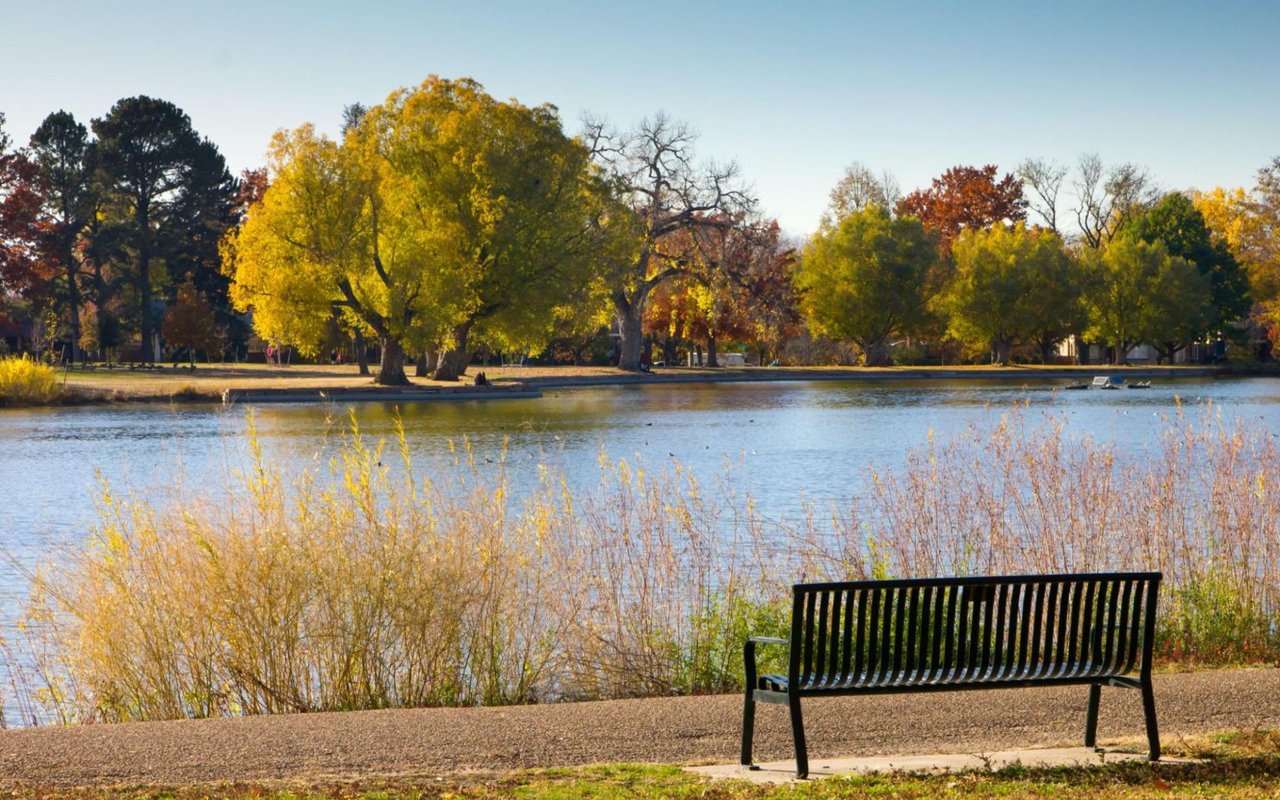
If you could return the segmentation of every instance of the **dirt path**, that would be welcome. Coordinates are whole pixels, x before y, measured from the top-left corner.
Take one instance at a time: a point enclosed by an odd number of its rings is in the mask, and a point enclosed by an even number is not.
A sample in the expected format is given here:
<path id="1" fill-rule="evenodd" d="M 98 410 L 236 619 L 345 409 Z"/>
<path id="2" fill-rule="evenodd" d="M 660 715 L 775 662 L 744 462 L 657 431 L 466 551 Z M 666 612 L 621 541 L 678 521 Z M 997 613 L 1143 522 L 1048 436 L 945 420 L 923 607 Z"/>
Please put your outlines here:
<path id="1" fill-rule="evenodd" d="M 0 787 L 139 784 L 164 785 L 228 781 L 318 780 L 323 778 L 428 775 L 607 762 L 733 762 L 737 757 L 741 707 L 738 695 L 495 708 L 402 710 L 0 731 Z M 805 704 L 810 757 L 941 752 L 970 753 L 1015 747 L 1078 744 L 1082 736 L 1086 693 L 1081 687 L 825 699 Z M 1162 736 L 1167 743 L 1186 733 L 1280 726 L 1280 669 L 1197 672 L 1157 676 L 1156 690 Z M 1100 729 L 1101 740 L 1142 735 L 1142 719 L 1137 691 L 1104 690 Z M 756 755 L 759 760 L 789 758 L 791 753 L 785 710 L 764 705 L 759 711 Z"/>

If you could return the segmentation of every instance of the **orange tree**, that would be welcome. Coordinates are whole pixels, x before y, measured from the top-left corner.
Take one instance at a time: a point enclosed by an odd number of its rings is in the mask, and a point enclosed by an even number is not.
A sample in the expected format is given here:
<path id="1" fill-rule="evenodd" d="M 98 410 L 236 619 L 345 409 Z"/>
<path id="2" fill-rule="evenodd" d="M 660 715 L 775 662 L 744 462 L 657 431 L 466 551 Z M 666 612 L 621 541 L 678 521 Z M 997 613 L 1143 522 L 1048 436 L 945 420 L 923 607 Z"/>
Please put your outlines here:
<path id="1" fill-rule="evenodd" d="M 215 322 L 213 309 L 205 295 L 197 290 L 192 273 L 187 273 L 185 280 L 178 288 L 176 301 L 167 311 L 162 324 L 162 335 L 169 344 L 186 349 L 190 365 L 194 367 L 196 351 L 204 351 L 207 355 L 220 348 L 221 342 Z"/>

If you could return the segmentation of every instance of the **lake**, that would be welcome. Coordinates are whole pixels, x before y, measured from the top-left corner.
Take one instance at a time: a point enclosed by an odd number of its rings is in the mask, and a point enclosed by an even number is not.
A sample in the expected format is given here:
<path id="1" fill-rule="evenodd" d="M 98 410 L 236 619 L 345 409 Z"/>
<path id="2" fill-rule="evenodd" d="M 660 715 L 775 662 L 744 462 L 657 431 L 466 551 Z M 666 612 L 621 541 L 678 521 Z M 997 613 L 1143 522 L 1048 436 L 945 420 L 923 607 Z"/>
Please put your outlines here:
<path id="1" fill-rule="evenodd" d="M 601 452 L 657 469 L 676 460 L 708 480 L 731 464 L 735 480 L 751 491 L 766 517 L 796 513 L 803 497 L 837 502 L 857 492 L 871 463 L 884 470 L 900 464 L 905 450 L 925 444 L 929 432 L 944 439 L 970 426 L 990 424 L 1018 404 L 1032 424 L 1063 418 L 1072 434 L 1116 441 L 1127 450 L 1140 450 L 1159 435 L 1164 419 L 1176 413 L 1179 400 L 1190 409 L 1211 403 L 1225 415 L 1280 432 L 1280 378 L 1159 380 L 1150 390 L 1059 391 L 1062 381 L 942 381 L 888 382 L 830 381 L 661 385 L 551 390 L 541 399 L 414 404 L 399 409 L 417 469 L 449 469 L 448 439 L 471 441 L 480 469 L 493 469 L 506 442 L 508 472 L 516 488 L 534 479 L 536 464 L 548 462 L 564 470 L 576 486 L 590 486 L 598 479 Z M 21 572 L 57 547 L 79 543 L 92 524 L 99 478 L 115 489 L 166 497 L 180 475 L 184 491 L 225 492 L 246 462 L 246 407 L 134 405 L 0 411 L 0 536 L 12 561 L 0 564 L 0 601 L 12 602 L 22 589 Z M 253 411 L 266 458 L 292 468 L 323 467 L 337 446 L 335 436 L 346 423 L 347 408 L 330 405 L 261 405 Z M 395 406 L 370 403 L 355 410 L 363 433 L 373 437 L 394 437 Z"/>

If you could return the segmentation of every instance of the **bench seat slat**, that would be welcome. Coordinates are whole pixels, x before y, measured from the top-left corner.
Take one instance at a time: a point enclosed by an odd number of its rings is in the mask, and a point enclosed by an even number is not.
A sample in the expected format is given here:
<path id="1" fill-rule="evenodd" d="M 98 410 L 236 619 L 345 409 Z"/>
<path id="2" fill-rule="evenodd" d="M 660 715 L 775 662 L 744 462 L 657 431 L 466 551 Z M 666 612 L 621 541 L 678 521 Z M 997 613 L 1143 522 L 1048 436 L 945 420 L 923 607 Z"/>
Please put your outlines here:
<path id="1" fill-rule="evenodd" d="M 1010 681 L 1019 683 L 1040 681 L 1036 676 L 1016 673 L 1005 674 L 994 669 L 982 674 L 970 676 L 957 682 L 946 669 L 917 675 L 909 673 L 865 673 L 861 675 L 837 675 L 821 674 L 803 678 L 798 690 L 802 694 L 822 692 L 826 690 L 855 690 L 860 688 L 936 686 L 949 685 L 956 687 Z M 1102 665 L 1088 662 L 1068 665 L 1064 675 L 1050 676 L 1042 680 L 1091 682 L 1127 676 L 1126 674 L 1109 671 Z M 789 682 L 787 676 L 779 673 L 758 676 L 756 689 L 787 693 Z"/>

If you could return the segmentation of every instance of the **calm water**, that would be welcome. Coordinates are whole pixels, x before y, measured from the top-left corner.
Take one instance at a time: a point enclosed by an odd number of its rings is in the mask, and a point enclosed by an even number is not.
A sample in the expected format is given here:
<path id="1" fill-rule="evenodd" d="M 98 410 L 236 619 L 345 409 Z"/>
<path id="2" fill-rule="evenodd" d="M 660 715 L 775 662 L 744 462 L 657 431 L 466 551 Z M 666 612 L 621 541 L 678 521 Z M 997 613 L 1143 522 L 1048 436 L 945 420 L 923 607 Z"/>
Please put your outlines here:
<path id="1" fill-rule="evenodd" d="M 535 464 L 546 461 L 560 466 L 582 487 L 598 480 L 600 451 L 657 469 L 674 458 L 709 478 L 730 462 L 767 515 L 784 515 L 798 508 L 800 496 L 839 500 L 855 493 L 869 466 L 894 467 L 907 449 L 924 443 L 929 430 L 942 439 L 972 425 L 987 425 L 1016 404 L 1027 403 L 1026 416 L 1036 425 L 1056 415 L 1066 420 L 1070 431 L 1140 449 L 1158 435 L 1163 419 L 1176 412 L 1177 397 L 1190 407 L 1213 402 L 1224 414 L 1280 432 L 1280 379 L 1161 381 L 1152 390 L 1053 392 L 1051 380 L 1025 386 L 1012 382 L 811 382 L 607 388 L 550 391 L 543 399 L 411 405 L 400 410 L 418 468 L 448 468 L 447 440 L 468 436 L 484 469 L 507 442 L 509 469 L 517 486 L 533 477 Z M 57 548 L 80 542 L 92 521 L 98 478 L 117 488 L 167 498 L 179 475 L 185 491 L 223 492 L 246 461 L 243 434 L 247 426 L 245 408 L 127 406 L 0 412 L 0 541 L 18 565 L 31 565 Z M 254 414 L 267 458 L 292 466 L 322 466 L 337 446 L 333 435 L 346 421 L 343 406 L 258 406 Z M 395 409 L 389 404 L 365 404 L 356 411 L 364 433 L 377 437 L 393 436 Z M 12 563 L 0 563 L 0 603 L 21 591 L 20 570 Z"/>

